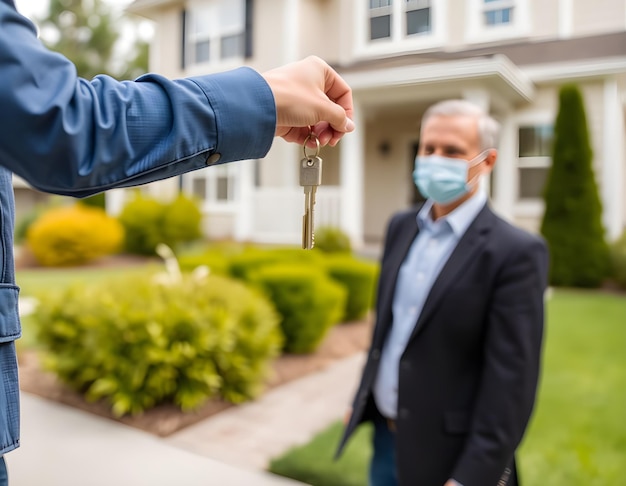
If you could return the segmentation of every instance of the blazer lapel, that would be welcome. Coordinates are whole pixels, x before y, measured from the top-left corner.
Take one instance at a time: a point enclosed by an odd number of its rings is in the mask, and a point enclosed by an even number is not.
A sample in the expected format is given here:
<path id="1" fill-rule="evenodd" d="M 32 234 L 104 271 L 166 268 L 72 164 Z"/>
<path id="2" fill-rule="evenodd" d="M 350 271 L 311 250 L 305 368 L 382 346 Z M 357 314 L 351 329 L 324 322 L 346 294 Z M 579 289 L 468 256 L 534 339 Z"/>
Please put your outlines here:
<path id="1" fill-rule="evenodd" d="M 487 204 L 479 213 L 460 240 L 447 261 L 433 285 L 411 335 L 410 340 L 414 339 L 437 308 L 441 299 L 445 294 L 450 284 L 458 279 L 458 275 L 462 273 L 467 264 L 471 262 L 478 252 L 483 246 L 488 233 L 491 229 L 493 224 L 493 214 Z"/>

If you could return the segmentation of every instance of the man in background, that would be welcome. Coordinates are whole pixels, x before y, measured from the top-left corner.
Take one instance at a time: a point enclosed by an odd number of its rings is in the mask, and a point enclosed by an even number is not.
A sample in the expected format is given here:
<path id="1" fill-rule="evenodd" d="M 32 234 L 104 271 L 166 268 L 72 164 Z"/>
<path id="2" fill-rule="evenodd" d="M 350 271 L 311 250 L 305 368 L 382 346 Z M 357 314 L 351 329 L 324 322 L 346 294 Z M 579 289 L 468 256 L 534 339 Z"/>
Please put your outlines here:
<path id="1" fill-rule="evenodd" d="M 338 454 L 358 424 L 366 420 L 374 423 L 373 455 L 370 467 L 370 486 L 514 486 L 519 484 L 514 456 L 533 410 L 539 374 L 544 315 L 544 293 L 547 283 L 548 255 L 544 241 L 511 225 L 492 213 L 479 179 L 489 176 L 497 160 L 498 123 L 468 101 L 450 100 L 433 105 L 423 116 L 419 149 L 414 174 L 416 186 L 427 199 L 420 207 L 395 215 L 388 226 L 379 280 L 375 328 L 369 354 Z"/>

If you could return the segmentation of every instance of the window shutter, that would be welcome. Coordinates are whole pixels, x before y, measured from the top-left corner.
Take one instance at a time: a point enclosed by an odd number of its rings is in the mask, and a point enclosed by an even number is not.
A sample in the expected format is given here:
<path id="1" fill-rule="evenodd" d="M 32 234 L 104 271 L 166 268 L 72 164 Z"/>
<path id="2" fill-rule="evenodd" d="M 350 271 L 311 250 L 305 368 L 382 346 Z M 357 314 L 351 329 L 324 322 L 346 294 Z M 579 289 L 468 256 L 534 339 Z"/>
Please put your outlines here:
<path id="1" fill-rule="evenodd" d="M 250 58 L 253 54 L 253 0 L 245 0 L 245 34 L 244 32 L 245 39 L 245 53 L 244 51 L 245 58 Z"/>

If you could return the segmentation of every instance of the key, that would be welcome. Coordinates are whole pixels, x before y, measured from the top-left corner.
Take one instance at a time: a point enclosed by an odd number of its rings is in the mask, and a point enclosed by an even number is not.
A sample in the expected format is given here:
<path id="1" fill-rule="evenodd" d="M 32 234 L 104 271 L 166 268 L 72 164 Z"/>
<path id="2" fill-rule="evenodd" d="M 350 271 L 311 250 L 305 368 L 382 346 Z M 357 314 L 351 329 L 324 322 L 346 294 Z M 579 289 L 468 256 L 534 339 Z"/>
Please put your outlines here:
<path id="1" fill-rule="evenodd" d="M 300 185 L 304 187 L 305 201 L 305 213 L 303 217 L 303 222 L 302 249 L 312 249 L 314 246 L 314 212 L 315 198 L 317 187 L 321 185 L 322 169 L 322 160 L 318 155 L 312 156 L 306 156 L 305 152 L 305 158 L 302 159 L 300 165 Z"/>

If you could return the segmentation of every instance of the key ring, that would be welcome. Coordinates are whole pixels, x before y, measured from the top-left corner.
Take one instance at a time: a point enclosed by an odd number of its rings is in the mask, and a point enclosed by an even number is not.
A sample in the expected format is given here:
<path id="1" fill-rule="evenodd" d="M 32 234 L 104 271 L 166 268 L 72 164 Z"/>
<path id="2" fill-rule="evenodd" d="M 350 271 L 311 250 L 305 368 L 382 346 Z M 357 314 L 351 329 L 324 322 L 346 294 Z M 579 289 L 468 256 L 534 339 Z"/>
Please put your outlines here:
<path id="1" fill-rule="evenodd" d="M 319 138 L 313 132 L 311 128 L 309 134 L 305 139 L 303 146 L 304 159 L 305 158 L 309 166 L 312 165 L 312 159 L 318 157 L 320 153 L 320 145 Z M 311 156 L 307 154 L 307 144 L 310 139 L 314 139 L 316 144 L 316 148 L 315 155 Z"/>

